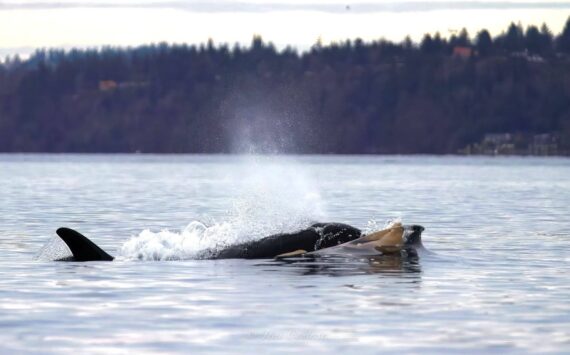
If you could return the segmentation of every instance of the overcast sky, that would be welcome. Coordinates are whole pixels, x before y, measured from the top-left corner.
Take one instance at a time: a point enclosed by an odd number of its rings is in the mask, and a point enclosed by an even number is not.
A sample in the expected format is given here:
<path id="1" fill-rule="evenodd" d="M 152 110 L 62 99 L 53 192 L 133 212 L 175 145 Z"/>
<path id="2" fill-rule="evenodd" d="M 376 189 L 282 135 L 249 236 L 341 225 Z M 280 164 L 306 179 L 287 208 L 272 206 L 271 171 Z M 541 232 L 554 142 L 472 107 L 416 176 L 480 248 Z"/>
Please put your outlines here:
<path id="1" fill-rule="evenodd" d="M 154 42 L 189 43 L 200 43 L 212 38 L 217 42 L 249 43 L 254 34 L 259 34 L 279 47 L 291 45 L 300 49 L 307 49 L 320 37 L 324 43 L 358 37 L 368 40 L 383 38 L 399 41 L 409 34 L 418 41 L 425 32 L 434 33 L 438 31 L 447 36 L 452 31 L 466 27 L 472 35 L 482 28 L 486 28 L 495 34 L 505 30 L 510 22 L 520 22 L 524 25 L 547 23 L 554 32 L 559 32 L 570 15 L 570 1 L 381 1 L 366 1 L 310 0 L 234 1 L 230 0 L 212 1 L 140 0 L 59 0 L 0 1 L 0 55 L 11 53 L 25 53 L 37 47 L 82 47 L 106 45 L 130 46 Z"/>

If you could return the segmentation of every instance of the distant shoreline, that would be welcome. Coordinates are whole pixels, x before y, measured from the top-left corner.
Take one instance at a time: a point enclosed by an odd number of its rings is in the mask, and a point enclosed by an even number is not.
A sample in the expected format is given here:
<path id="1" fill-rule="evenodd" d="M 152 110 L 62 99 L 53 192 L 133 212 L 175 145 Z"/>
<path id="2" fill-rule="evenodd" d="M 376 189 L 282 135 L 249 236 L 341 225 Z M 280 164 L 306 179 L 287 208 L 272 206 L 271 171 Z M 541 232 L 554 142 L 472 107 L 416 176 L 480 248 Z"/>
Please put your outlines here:
<path id="1" fill-rule="evenodd" d="M 127 156 L 134 157 L 139 156 L 144 157 L 161 156 L 184 157 L 182 156 L 197 157 L 203 156 L 208 157 L 262 157 L 260 158 L 271 157 L 357 157 L 414 158 L 419 158 L 423 157 L 428 158 L 521 158 L 570 158 L 570 155 L 553 155 L 493 154 L 436 154 L 422 153 L 400 154 L 383 154 L 361 153 L 348 154 L 330 153 L 228 153 L 159 153 L 147 152 L 143 153 L 123 152 L 0 152 L 0 156 L 51 156 L 55 157 L 60 156 Z"/>
<path id="2" fill-rule="evenodd" d="M 280 154 L 452 154 L 568 156 L 570 151 L 570 17 L 562 33 L 554 35 L 546 25 L 540 27 L 511 24 L 503 34 L 493 37 L 484 28 L 473 37 L 465 30 L 446 38 L 438 34 L 427 34 L 419 44 L 407 39 L 400 43 L 383 40 L 368 42 L 359 39 L 327 45 L 317 42 L 310 51 L 301 53 L 289 48 L 280 51 L 257 35 L 249 47 L 217 45 L 212 41 L 202 46 L 161 44 L 131 48 L 105 48 L 98 50 L 40 50 L 25 61 L 13 58 L 0 65 L 0 152 L 66 152 L 245 153 Z"/>

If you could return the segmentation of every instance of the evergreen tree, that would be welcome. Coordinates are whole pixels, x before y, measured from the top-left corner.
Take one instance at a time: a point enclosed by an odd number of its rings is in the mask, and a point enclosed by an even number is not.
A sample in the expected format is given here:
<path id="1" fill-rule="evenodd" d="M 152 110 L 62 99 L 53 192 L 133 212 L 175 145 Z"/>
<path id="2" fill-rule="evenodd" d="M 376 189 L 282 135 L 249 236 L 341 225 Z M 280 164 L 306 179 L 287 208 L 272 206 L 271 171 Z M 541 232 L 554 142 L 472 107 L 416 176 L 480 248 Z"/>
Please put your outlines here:
<path id="1" fill-rule="evenodd" d="M 569 17 L 562 32 L 557 39 L 557 51 L 565 53 L 570 54 L 570 17 Z"/>
<path id="2" fill-rule="evenodd" d="M 434 51 L 434 42 L 430 34 L 425 34 L 421 42 L 420 47 L 421 51 L 426 54 L 432 54 Z"/>
<path id="3" fill-rule="evenodd" d="M 463 46 L 468 47 L 466 46 L 471 46 L 471 40 L 468 32 L 466 28 L 463 28 L 460 32 L 459 36 L 457 40 L 457 45 Z"/>
<path id="4" fill-rule="evenodd" d="M 433 41 L 433 48 L 434 52 L 439 53 L 444 53 L 446 45 L 446 43 L 444 39 L 442 39 L 441 35 L 438 31 L 434 36 Z"/>
<path id="5" fill-rule="evenodd" d="M 414 46 L 413 41 L 412 42 L 410 35 L 406 36 L 402 43 L 402 45 L 403 49 L 408 50 L 408 51 L 412 49 L 413 49 Z"/>
<path id="6" fill-rule="evenodd" d="M 482 30 L 477 34 L 476 39 L 476 46 L 478 53 L 482 56 L 487 56 L 492 53 L 493 47 L 493 41 L 490 34 L 487 30 Z"/>
<path id="7" fill-rule="evenodd" d="M 543 46 L 542 47 L 543 51 L 542 54 L 548 54 L 552 52 L 553 48 L 553 35 L 546 23 L 543 23 L 541 27 L 540 32 L 542 38 L 542 42 Z"/>
<path id="8" fill-rule="evenodd" d="M 542 54 L 544 50 L 543 38 L 539 30 L 536 26 L 529 26 L 526 31 L 525 38 L 525 46 L 527 50 L 531 53 L 538 54 Z"/>
<path id="9" fill-rule="evenodd" d="M 522 51 L 525 49 L 523 29 L 521 25 L 516 25 L 515 23 L 511 23 L 504 38 L 504 48 L 509 52 L 515 52 Z"/>

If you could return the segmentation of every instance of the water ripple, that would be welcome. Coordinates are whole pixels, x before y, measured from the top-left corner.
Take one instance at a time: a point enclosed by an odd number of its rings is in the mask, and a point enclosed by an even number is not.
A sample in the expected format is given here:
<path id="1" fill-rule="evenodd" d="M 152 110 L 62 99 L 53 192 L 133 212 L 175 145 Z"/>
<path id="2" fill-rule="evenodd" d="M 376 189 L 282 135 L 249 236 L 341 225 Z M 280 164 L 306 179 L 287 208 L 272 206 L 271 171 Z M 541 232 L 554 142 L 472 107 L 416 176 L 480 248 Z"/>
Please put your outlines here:
<path id="1" fill-rule="evenodd" d="M 570 288 L 566 275 L 570 274 L 570 161 L 566 159 L 504 159 L 435 157 L 259 157 L 254 163 L 235 156 L 162 156 L 0 155 L 0 314 L 0 349 L 2 353 L 96 353 L 281 352 L 444 353 L 449 352 L 488 353 L 570 352 Z M 55 229 L 65 224 L 83 231 L 115 255 L 129 238 L 138 236 L 145 228 L 157 234 L 163 229 L 182 232 L 190 221 L 202 221 L 210 225 L 227 221 L 244 181 L 269 183 L 269 191 L 289 190 L 260 197 L 262 210 L 253 210 L 260 220 L 288 207 L 279 218 L 307 209 L 294 203 L 318 203 L 318 214 L 323 218 L 364 227 L 371 221 L 380 225 L 393 218 L 426 226 L 424 243 L 432 253 L 415 260 L 385 257 L 300 259 L 286 261 L 202 260 L 148 262 L 123 260 L 114 262 L 62 263 L 32 260 L 37 251 L 54 236 Z M 298 180 L 272 178 L 272 171 L 288 177 L 303 176 Z M 305 201 L 296 193 L 307 190 L 315 194 Z M 265 169 L 262 180 L 255 176 L 256 170 Z"/>

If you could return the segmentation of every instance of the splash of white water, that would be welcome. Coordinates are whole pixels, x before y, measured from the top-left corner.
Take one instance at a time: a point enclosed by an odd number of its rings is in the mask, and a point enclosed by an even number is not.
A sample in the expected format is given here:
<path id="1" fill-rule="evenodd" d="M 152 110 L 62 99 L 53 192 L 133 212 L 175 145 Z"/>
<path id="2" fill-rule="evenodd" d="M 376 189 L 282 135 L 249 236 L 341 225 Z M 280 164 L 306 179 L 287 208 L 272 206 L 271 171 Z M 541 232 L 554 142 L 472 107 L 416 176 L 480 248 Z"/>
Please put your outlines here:
<path id="1" fill-rule="evenodd" d="M 302 165 L 291 160 L 284 162 L 282 156 L 277 164 L 266 157 L 262 158 L 253 156 L 246 158 L 240 168 L 243 179 L 238 185 L 240 197 L 233 201 L 231 209 L 223 221 L 209 225 L 196 221 L 191 222 L 186 228 L 178 232 L 166 230 L 156 232 L 145 230 L 125 243 L 121 249 L 119 258 L 126 259 L 155 260 L 174 260 L 195 258 L 205 251 L 214 250 L 235 244 L 259 239 L 272 234 L 305 228 L 313 222 L 323 220 L 326 216 L 325 208 L 314 180 Z"/>

